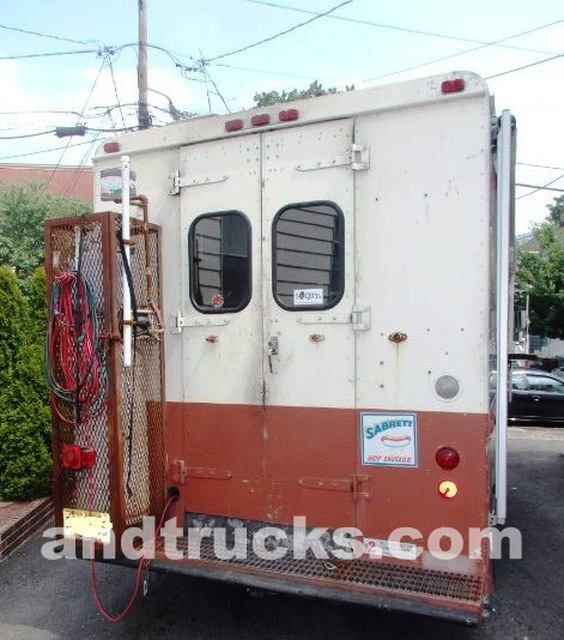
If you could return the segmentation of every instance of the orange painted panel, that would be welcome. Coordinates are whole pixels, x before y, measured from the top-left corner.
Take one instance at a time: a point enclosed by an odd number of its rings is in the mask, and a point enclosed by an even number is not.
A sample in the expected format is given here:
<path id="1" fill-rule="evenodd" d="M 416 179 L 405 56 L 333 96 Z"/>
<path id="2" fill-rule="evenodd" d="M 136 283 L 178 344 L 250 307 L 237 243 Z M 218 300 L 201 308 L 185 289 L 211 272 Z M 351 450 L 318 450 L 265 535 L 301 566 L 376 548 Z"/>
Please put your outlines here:
<path id="1" fill-rule="evenodd" d="M 417 418 L 418 464 L 417 468 L 384 467 L 361 464 L 360 451 L 358 469 L 360 473 L 368 475 L 371 479 L 362 486 L 370 496 L 358 502 L 358 526 L 367 537 L 386 538 L 396 527 L 415 527 L 427 538 L 432 531 L 439 527 L 451 527 L 460 532 L 465 540 L 469 527 L 488 527 L 489 499 L 489 462 L 487 448 L 489 429 L 488 416 L 480 414 L 461 414 L 434 412 L 416 412 Z M 453 447 L 460 455 L 460 463 L 454 470 L 446 471 L 441 469 L 435 459 L 436 451 L 443 446 Z M 451 500 L 440 495 L 438 488 L 442 480 L 451 480 L 458 486 L 458 494 Z M 358 426 L 360 440 L 360 415 Z"/>
<path id="2" fill-rule="evenodd" d="M 355 518 L 351 484 L 354 471 L 357 433 L 356 428 L 355 412 L 350 410 L 292 407 L 267 407 L 265 414 L 265 428 L 267 436 L 265 442 L 266 468 L 268 488 L 268 520 L 291 525 L 294 516 L 307 516 L 307 526 L 318 526 L 334 528 L 345 526 L 354 526 Z"/>
<path id="3" fill-rule="evenodd" d="M 307 516 L 307 525 L 333 528 L 357 526 L 366 537 L 385 538 L 397 527 L 415 527 L 426 538 L 437 527 L 453 527 L 466 538 L 469 527 L 487 528 L 489 507 L 489 475 L 487 445 L 490 426 L 486 415 L 433 412 L 417 412 L 418 467 L 383 467 L 361 464 L 360 410 L 262 406 L 169 403 L 167 410 L 167 448 L 170 481 L 174 483 L 171 466 L 175 460 L 185 461 L 186 480 L 181 487 L 183 508 L 188 511 L 291 525 L 294 516 Z M 436 450 L 442 446 L 451 446 L 460 453 L 460 465 L 452 471 L 442 471 L 435 461 Z M 455 481 L 459 491 L 454 499 L 446 499 L 439 494 L 438 487 L 442 480 Z"/>
<path id="4" fill-rule="evenodd" d="M 171 466 L 176 459 L 185 462 L 186 481 L 181 487 L 182 498 L 186 511 L 252 519 L 263 519 L 266 511 L 264 479 L 263 407 L 248 405 L 225 405 L 201 403 L 168 403 L 167 414 L 167 447 L 171 480 L 173 476 Z"/>

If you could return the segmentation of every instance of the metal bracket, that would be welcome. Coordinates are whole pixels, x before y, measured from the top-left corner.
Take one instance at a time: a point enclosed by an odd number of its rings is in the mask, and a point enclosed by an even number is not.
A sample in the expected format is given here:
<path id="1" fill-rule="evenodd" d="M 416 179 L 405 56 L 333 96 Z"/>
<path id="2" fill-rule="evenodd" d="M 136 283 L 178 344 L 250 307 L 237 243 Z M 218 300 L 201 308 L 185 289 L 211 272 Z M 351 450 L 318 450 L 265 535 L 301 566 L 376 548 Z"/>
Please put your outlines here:
<path id="1" fill-rule="evenodd" d="M 168 191 L 169 195 L 179 195 L 181 188 L 196 187 L 198 186 L 215 184 L 225 182 L 229 177 L 228 175 L 212 176 L 198 176 L 190 178 L 181 177 L 178 171 L 169 176 L 170 180 L 169 190 Z"/>
<path id="2" fill-rule="evenodd" d="M 315 162 L 304 164 L 300 164 L 295 167 L 297 171 L 305 172 L 306 171 L 313 171 L 317 170 L 330 168 L 335 167 L 348 166 L 351 164 L 351 160 L 350 156 L 338 156 L 331 159 L 321 160 Z"/>
<path id="3" fill-rule="evenodd" d="M 191 318 L 182 316 L 180 310 L 176 315 L 169 318 L 169 328 L 172 333 L 181 333 L 183 328 L 194 327 L 203 327 L 224 326 L 230 323 L 230 319 L 224 316 L 215 316 L 204 318 Z"/>
<path id="4" fill-rule="evenodd" d="M 354 331 L 366 331 L 371 329 L 371 307 L 365 307 L 353 310 L 351 318 L 352 323 Z"/>
<path id="5" fill-rule="evenodd" d="M 178 484 L 185 484 L 187 473 L 186 464 L 184 460 L 175 460 L 172 464 L 172 480 Z"/>
<path id="6" fill-rule="evenodd" d="M 358 144 L 354 143 L 352 146 L 351 155 L 351 169 L 354 171 L 360 171 L 369 169 L 370 165 L 370 147 L 367 145 Z"/>

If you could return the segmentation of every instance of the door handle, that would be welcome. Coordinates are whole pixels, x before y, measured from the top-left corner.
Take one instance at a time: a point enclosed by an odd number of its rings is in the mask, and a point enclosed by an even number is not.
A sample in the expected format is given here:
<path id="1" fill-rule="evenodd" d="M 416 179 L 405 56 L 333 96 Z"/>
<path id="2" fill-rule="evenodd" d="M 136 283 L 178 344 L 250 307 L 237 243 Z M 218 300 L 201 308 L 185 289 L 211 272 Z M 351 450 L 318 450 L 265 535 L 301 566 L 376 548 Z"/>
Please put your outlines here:
<path id="1" fill-rule="evenodd" d="M 268 341 L 267 353 L 268 357 L 269 369 L 271 373 L 276 373 L 275 366 L 275 358 L 277 358 L 279 354 L 279 344 L 277 336 L 271 336 Z"/>

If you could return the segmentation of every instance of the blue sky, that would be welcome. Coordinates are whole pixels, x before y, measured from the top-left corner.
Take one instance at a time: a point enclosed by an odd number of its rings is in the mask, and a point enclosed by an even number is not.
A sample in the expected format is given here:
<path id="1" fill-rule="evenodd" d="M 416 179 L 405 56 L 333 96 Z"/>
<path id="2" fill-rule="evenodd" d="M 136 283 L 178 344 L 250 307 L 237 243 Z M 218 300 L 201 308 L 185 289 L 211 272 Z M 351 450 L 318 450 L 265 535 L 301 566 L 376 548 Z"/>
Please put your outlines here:
<path id="1" fill-rule="evenodd" d="M 147 0 L 149 53 L 149 98 L 156 125 L 169 122 L 167 94 L 179 110 L 195 113 L 234 111 L 252 106 L 256 91 L 307 87 L 313 79 L 338 88 L 354 83 L 357 88 L 459 69 L 470 69 L 487 78 L 499 109 L 510 108 L 518 118 L 519 136 L 517 181 L 541 186 L 564 174 L 564 120 L 561 115 L 564 92 L 564 5 L 556 0 L 533 3 L 522 0 L 405 0 L 398 2 L 367 0 L 160 0 Z M 6 138 L 49 131 L 56 127 L 84 122 L 91 128 L 109 129 L 135 124 L 134 107 L 126 105 L 136 102 L 136 46 L 137 34 L 137 0 L 99 0 L 89 3 L 66 0 L 4 0 L 0 4 L 0 147 L 0 162 L 22 162 L 75 164 L 88 163 L 94 146 L 109 133 L 91 133 L 83 139 L 60 140 L 52 134 L 10 140 Z M 527 195 L 532 190 L 521 186 L 517 192 L 517 231 L 522 232 L 546 215 L 546 205 L 559 193 L 542 191 Z M 341 4 L 334 12 L 260 45 L 222 57 L 291 28 Z M 564 188 L 564 178 L 551 186 Z M 44 113 L 50 111 L 71 111 L 76 113 Z M 209 61 L 203 68 L 199 60 Z"/>

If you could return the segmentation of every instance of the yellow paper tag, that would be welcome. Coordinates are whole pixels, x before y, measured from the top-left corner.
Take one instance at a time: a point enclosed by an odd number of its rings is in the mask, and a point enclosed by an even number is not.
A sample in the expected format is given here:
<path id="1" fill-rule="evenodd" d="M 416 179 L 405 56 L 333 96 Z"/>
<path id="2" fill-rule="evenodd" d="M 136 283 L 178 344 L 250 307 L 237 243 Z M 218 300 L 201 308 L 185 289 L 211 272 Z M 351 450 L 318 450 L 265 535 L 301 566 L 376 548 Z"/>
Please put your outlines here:
<path id="1" fill-rule="evenodd" d="M 92 538 L 104 543 L 110 542 L 110 538 L 112 527 L 109 513 L 93 512 L 85 510 L 69 509 L 63 509 L 63 514 L 65 535 L 72 536 L 78 536 L 86 538 Z"/>

